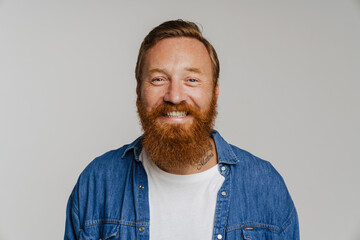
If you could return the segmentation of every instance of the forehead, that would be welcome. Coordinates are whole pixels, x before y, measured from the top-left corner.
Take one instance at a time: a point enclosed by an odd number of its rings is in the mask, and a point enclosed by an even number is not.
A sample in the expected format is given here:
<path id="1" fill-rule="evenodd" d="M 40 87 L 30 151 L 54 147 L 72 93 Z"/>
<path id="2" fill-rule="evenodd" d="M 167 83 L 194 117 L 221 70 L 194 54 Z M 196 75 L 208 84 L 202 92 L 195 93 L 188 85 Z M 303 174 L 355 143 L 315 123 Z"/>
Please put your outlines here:
<path id="1" fill-rule="evenodd" d="M 212 71 L 211 66 L 211 61 L 210 56 L 204 44 L 198 40 L 194 38 L 184 37 L 175 37 L 171 38 L 168 38 L 161 40 L 148 50 L 145 56 L 144 67 L 145 72 L 150 67 L 188 67 L 192 67 L 198 68 L 207 73 Z"/>

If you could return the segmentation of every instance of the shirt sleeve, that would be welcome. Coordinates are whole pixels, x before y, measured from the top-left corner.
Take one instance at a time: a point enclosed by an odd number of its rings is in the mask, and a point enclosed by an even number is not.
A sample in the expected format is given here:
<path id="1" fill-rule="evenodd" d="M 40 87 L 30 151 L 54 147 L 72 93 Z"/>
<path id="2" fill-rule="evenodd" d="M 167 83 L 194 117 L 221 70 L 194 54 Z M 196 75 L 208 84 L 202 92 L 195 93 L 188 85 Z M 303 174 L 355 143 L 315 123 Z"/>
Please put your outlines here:
<path id="1" fill-rule="evenodd" d="M 294 213 L 289 221 L 289 223 L 288 224 L 280 234 L 280 236 L 279 240 L 298 240 L 300 239 L 299 230 L 299 225 L 298 216 L 296 210 L 297 209 L 294 209 Z"/>
<path id="2" fill-rule="evenodd" d="M 81 227 L 80 226 L 79 211 L 77 206 L 76 191 L 76 186 L 69 198 L 67 206 L 66 214 L 65 233 L 64 240 L 75 240 L 79 239 L 79 235 Z"/>

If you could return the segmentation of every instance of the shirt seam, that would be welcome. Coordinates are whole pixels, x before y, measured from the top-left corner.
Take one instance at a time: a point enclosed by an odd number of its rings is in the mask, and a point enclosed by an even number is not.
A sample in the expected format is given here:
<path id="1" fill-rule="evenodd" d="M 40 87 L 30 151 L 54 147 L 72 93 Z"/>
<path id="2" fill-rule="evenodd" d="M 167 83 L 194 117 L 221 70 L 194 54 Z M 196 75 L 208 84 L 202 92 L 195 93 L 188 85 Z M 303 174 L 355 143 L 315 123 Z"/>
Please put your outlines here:
<path id="1" fill-rule="evenodd" d="M 245 223 L 231 226 L 225 231 L 228 232 L 239 229 L 252 228 L 259 228 L 273 230 L 277 232 L 279 232 L 282 230 L 278 227 L 274 225 L 260 223 L 254 222 L 248 222 L 250 223 Z"/>
<path id="2" fill-rule="evenodd" d="M 296 211 L 294 206 L 291 212 L 291 213 L 288 218 L 282 226 L 281 232 L 285 231 L 286 228 L 290 225 L 292 221 L 295 216 L 295 213 Z"/>
<path id="3" fill-rule="evenodd" d="M 274 225 L 267 224 L 254 222 L 245 223 L 231 226 L 225 231 L 228 232 L 239 229 L 252 228 L 259 228 L 273 230 L 279 233 L 283 232 L 291 223 L 295 215 L 295 208 L 294 208 L 287 219 L 281 227 Z"/>
<path id="4" fill-rule="evenodd" d="M 97 219 L 99 220 L 94 220 L 88 221 L 85 225 L 85 227 L 87 227 L 102 224 L 116 224 L 132 226 L 149 226 L 149 223 L 147 222 L 137 222 L 121 220 L 113 219 Z"/>

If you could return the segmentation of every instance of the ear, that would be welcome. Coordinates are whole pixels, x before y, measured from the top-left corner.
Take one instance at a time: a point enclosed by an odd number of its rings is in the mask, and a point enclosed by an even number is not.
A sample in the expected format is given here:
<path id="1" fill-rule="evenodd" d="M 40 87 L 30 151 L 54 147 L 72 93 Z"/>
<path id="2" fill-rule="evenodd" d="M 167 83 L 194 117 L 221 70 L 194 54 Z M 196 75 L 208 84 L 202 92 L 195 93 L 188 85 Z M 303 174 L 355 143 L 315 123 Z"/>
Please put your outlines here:
<path id="1" fill-rule="evenodd" d="M 218 82 L 215 87 L 215 95 L 218 96 L 219 94 L 219 87 Z"/>
<path id="2" fill-rule="evenodd" d="M 141 90 L 142 86 L 142 81 L 141 83 L 142 80 L 138 81 L 137 80 L 136 93 L 138 98 L 140 99 L 142 94 L 141 95 L 142 92 L 142 88 Z"/>

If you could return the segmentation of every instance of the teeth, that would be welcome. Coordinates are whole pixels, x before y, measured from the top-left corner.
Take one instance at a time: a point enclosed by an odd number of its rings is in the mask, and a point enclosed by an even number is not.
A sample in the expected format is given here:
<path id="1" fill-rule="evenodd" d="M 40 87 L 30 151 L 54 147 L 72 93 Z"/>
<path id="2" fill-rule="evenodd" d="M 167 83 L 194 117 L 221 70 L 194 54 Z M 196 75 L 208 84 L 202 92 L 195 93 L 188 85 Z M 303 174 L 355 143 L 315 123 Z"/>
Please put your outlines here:
<path id="1" fill-rule="evenodd" d="M 165 115 L 168 117 L 178 117 L 176 118 L 180 117 L 184 117 L 186 116 L 186 112 L 174 111 L 170 112 L 169 112 Z"/>

